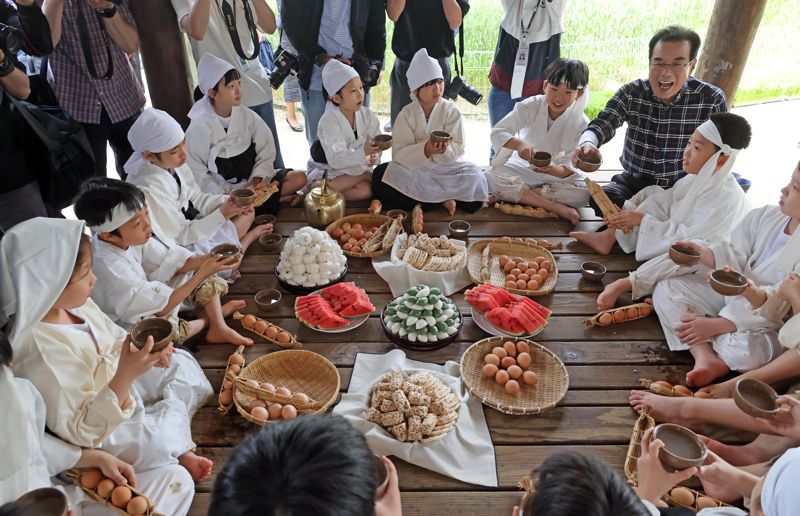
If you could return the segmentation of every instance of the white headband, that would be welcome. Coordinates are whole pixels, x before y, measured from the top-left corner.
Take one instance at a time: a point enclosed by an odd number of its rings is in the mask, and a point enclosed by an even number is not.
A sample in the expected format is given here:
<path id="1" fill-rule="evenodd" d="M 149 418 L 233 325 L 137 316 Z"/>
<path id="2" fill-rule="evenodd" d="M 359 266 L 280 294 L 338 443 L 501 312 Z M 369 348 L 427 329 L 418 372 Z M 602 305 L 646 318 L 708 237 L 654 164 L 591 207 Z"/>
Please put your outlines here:
<path id="1" fill-rule="evenodd" d="M 697 131 L 699 132 L 710 141 L 720 148 L 720 152 L 724 155 L 728 156 L 731 155 L 733 150 L 740 150 L 738 149 L 733 149 L 727 144 L 723 143 L 721 136 L 717 127 L 710 119 L 697 126 Z"/>
<path id="2" fill-rule="evenodd" d="M 140 210 L 132 211 L 127 208 L 124 203 L 119 203 L 113 210 L 109 220 L 97 226 L 90 226 L 92 230 L 96 232 L 97 234 L 111 232 L 116 230 L 134 217 Z"/>

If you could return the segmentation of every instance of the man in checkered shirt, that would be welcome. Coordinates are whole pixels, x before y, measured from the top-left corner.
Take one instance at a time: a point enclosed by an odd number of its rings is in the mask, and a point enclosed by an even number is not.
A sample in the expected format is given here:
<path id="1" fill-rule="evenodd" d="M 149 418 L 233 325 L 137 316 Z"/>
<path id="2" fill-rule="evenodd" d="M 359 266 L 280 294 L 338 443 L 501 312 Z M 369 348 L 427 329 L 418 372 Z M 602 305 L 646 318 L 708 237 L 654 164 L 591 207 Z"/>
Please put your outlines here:
<path id="1" fill-rule="evenodd" d="M 638 79 L 621 87 L 608 102 L 602 112 L 589 125 L 580 138 L 577 154 L 600 156 L 599 147 L 613 138 L 618 127 L 627 122 L 628 126 L 621 159 L 623 173 L 612 177 L 612 182 L 603 188 L 618 207 L 646 186 L 655 185 L 668 189 L 685 174 L 682 170 L 683 151 L 691 134 L 702 123 L 708 120 L 710 113 L 727 111 L 725 95 L 719 88 L 692 77 L 700 44 L 700 37 L 694 31 L 678 26 L 670 26 L 658 31 L 649 41 L 649 79 Z M 603 215 L 593 200 L 591 204 L 599 216 Z"/>

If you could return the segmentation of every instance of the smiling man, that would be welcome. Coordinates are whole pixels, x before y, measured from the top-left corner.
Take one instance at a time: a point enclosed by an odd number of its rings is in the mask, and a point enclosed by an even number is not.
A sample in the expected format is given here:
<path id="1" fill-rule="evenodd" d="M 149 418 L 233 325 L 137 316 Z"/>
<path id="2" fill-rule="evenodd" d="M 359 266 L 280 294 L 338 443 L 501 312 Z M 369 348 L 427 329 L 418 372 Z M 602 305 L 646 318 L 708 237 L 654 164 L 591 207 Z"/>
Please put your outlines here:
<path id="1" fill-rule="evenodd" d="M 649 41 L 649 75 L 647 79 L 638 79 L 622 86 L 608 102 L 602 112 L 589 125 L 580 138 L 578 153 L 600 156 L 599 147 L 613 138 L 616 130 L 624 123 L 628 124 L 621 160 L 624 173 L 613 176 L 612 181 L 603 188 L 614 203 L 620 206 L 640 190 L 653 184 L 668 189 L 685 174 L 682 168 L 682 155 L 688 138 L 699 125 L 708 119 L 710 114 L 727 110 L 725 95 L 719 88 L 692 77 L 701 41 L 697 33 L 681 26 L 670 26 L 658 31 Z M 595 211 L 601 215 L 597 206 L 592 202 Z"/>

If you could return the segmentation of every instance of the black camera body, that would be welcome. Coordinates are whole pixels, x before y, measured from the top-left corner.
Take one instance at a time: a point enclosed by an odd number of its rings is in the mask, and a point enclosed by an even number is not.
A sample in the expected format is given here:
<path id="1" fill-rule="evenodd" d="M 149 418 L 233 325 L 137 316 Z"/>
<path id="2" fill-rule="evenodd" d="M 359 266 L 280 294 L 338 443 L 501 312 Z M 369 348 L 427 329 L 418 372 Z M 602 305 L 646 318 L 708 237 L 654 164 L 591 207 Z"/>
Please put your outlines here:
<path id="1" fill-rule="evenodd" d="M 280 87 L 287 77 L 291 75 L 293 76 L 298 73 L 298 68 L 299 58 L 294 54 L 286 49 L 279 47 L 278 52 L 275 58 L 275 67 L 270 73 L 269 81 L 272 88 L 276 90 Z"/>
<path id="2" fill-rule="evenodd" d="M 19 31 L 15 28 L 6 24 L 0 23 L 0 49 L 2 49 L 4 53 L 11 54 L 16 54 L 21 49 L 21 40 L 19 35 Z"/>
<path id="3" fill-rule="evenodd" d="M 380 71 L 372 66 L 367 58 L 364 56 L 356 54 L 351 58 L 351 65 L 359 75 L 362 81 L 365 90 L 372 87 L 376 86 L 380 75 Z"/>
<path id="4" fill-rule="evenodd" d="M 463 76 L 457 75 L 452 80 L 450 84 L 444 89 L 444 96 L 453 101 L 459 96 L 468 102 L 474 105 L 478 105 L 482 101 L 483 95 L 475 88 L 468 83 Z"/>
<path id="5" fill-rule="evenodd" d="M 113 4 L 117 6 L 121 5 L 123 1 L 124 0 L 106 0 Z"/>

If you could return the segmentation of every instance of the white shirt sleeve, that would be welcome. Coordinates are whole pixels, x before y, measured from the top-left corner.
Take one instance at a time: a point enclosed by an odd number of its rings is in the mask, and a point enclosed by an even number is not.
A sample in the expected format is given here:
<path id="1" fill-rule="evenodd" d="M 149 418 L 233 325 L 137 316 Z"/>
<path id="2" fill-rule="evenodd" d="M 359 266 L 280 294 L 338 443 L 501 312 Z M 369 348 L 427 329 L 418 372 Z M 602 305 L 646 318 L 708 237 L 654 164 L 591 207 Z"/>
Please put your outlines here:
<path id="1" fill-rule="evenodd" d="M 250 120 L 250 125 L 253 130 L 253 140 L 255 143 L 257 155 L 255 164 L 249 178 L 259 177 L 266 182 L 271 181 L 275 175 L 275 172 L 273 164 L 276 156 L 276 149 L 272 134 L 264 121 L 254 111 L 247 109 Z"/>

